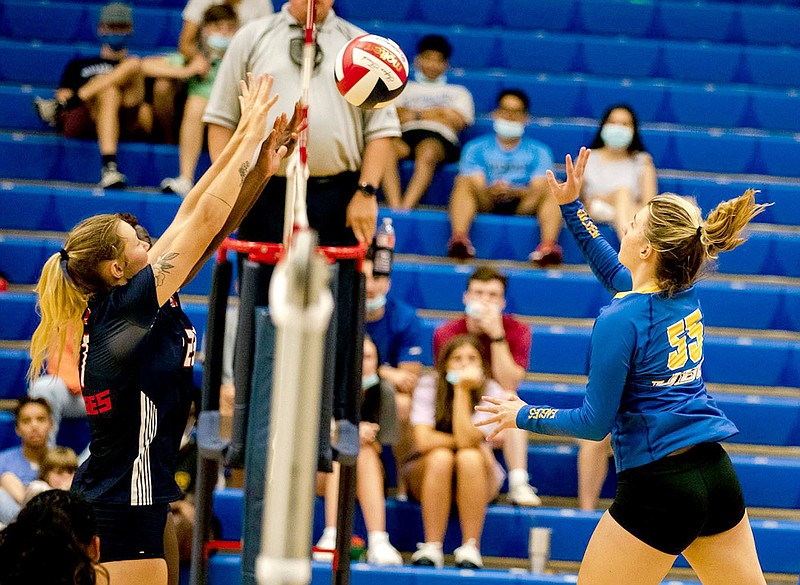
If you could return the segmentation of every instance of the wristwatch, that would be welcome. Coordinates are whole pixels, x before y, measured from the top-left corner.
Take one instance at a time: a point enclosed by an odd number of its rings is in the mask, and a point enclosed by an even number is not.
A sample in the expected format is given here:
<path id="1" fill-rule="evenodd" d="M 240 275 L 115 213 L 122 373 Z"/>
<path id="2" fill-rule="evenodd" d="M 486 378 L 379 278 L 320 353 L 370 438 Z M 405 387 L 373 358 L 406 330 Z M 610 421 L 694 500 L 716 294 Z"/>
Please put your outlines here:
<path id="1" fill-rule="evenodd" d="M 490 338 L 490 342 L 493 343 L 498 343 L 506 341 L 506 338 L 504 334 L 503 336 L 502 336 L 495 338 Z"/>
<path id="2" fill-rule="evenodd" d="M 358 185 L 358 190 L 365 195 L 371 197 L 375 197 L 377 194 L 377 187 L 367 182 L 363 182 Z"/>

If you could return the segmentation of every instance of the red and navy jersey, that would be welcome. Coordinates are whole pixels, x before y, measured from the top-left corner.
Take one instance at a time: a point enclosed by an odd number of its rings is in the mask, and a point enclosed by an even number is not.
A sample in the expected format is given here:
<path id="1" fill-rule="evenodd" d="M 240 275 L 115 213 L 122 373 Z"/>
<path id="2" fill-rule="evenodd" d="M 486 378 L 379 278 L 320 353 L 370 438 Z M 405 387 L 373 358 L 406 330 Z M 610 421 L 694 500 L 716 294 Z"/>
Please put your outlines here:
<path id="1" fill-rule="evenodd" d="M 90 458 L 79 468 L 72 487 L 93 502 L 145 505 L 180 500 L 181 492 L 174 480 L 176 459 L 190 407 L 192 388 L 192 369 L 196 348 L 196 332 L 182 309 L 176 295 L 159 308 L 152 268 L 148 265 L 123 286 L 119 286 L 91 301 L 85 315 L 80 357 L 81 384 L 91 432 Z"/>

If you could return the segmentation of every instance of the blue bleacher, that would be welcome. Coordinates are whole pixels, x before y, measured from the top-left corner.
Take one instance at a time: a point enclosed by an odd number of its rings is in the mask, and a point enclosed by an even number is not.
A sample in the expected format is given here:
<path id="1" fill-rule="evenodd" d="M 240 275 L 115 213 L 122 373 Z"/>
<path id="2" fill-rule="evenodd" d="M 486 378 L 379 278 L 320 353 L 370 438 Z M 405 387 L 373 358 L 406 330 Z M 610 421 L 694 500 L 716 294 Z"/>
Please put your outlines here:
<path id="1" fill-rule="evenodd" d="M 736 7 L 722 4 L 673 1 L 659 1 L 657 5 L 655 20 L 654 31 L 664 38 L 678 40 L 704 40 L 716 42 L 734 41 L 738 40 L 738 11 Z"/>

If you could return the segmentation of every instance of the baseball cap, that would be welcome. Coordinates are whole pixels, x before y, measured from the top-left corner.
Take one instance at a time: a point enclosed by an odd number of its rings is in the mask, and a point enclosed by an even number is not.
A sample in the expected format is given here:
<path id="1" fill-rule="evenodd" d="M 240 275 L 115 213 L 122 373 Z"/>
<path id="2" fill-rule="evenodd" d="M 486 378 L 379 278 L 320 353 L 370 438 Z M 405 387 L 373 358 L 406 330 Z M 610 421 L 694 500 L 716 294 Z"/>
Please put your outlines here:
<path id="1" fill-rule="evenodd" d="M 119 2 L 113 2 L 104 6 L 101 11 L 99 20 L 100 24 L 123 24 L 132 25 L 133 23 L 131 6 L 127 4 Z"/>

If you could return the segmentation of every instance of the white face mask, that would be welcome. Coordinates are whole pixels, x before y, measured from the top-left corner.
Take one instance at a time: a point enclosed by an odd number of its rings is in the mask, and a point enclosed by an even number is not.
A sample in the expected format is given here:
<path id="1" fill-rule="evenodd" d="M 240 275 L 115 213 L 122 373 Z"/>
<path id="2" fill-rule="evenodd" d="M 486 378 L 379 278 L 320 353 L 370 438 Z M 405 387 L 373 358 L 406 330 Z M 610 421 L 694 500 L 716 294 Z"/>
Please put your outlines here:
<path id="1" fill-rule="evenodd" d="M 435 78 L 431 79 L 426 76 L 418 67 L 413 67 L 413 73 L 414 81 L 421 84 L 446 84 L 447 80 L 446 74 L 442 74 Z"/>
<path id="2" fill-rule="evenodd" d="M 606 123 L 601 129 L 600 135 L 605 145 L 614 148 L 626 148 L 631 144 L 633 137 L 633 129 L 629 126 L 618 124 L 612 124 Z"/>
<path id="3" fill-rule="evenodd" d="M 514 139 L 519 138 L 523 135 L 525 127 L 524 123 L 507 120 L 500 118 L 496 118 L 493 123 L 493 129 L 498 136 L 505 139 Z"/>
<path id="4" fill-rule="evenodd" d="M 459 370 L 451 370 L 446 373 L 446 381 L 452 385 L 457 385 L 460 380 L 461 376 Z"/>
<path id="5" fill-rule="evenodd" d="M 380 379 L 377 373 L 373 373 L 373 374 L 362 376 L 361 388 L 364 390 L 370 388 L 379 384 L 380 383 Z"/>
<path id="6" fill-rule="evenodd" d="M 368 312 L 372 312 L 378 310 L 382 308 L 386 305 L 387 299 L 385 295 L 379 295 L 371 299 L 367 298 L 365 302 L 365 310 Z"/>

